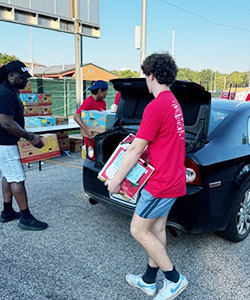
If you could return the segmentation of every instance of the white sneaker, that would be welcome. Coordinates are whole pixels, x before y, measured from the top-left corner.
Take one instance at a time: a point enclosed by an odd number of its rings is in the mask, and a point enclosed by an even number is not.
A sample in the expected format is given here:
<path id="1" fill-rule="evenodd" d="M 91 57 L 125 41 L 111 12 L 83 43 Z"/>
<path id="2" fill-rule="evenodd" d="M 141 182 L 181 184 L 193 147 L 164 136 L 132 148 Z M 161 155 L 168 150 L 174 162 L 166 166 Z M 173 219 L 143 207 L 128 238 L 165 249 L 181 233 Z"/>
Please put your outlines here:
<path id="1" fill-rule="evenodd" d="M 175 283 L 166 279 L 164 279 L 164 283 L 163 287 L 156 296 L 153 300 L 171 300 L 175 298 L 187 287 L 188 283 L 188 282 L 185 276 L 181 274 L 180 275 L 179 282 Z"/>
<path id="2" fill-rule="evenodd" d="M 144 292 L 149 296 L 154 296 L 156 291 L 156 283 L 150 284 L 145 283 L 143 280 L 141 275 L 137 275 L 129 274 L 127 276 L 126 274 L 126 279 L 127 283 L 142 290 Z"/>

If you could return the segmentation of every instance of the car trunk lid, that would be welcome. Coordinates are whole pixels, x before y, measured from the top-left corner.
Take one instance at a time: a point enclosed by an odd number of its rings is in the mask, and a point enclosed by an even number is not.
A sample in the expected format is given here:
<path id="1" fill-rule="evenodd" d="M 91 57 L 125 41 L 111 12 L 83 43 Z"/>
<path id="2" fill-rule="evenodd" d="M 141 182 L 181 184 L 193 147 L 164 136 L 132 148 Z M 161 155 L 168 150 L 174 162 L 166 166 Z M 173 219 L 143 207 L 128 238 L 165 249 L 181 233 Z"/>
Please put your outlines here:
<path id="1" fill-rule="evenodd" d="M 96 135 L 94 139 L 95 143 L 96 162 L 102 165 L 104 165 L 120 142 L 131 132 L 135 134 L 141 121 L 144 109 L 149 102 L 153 100 L 153 95 L 149 94 L 144 78 L 131 78 L 127 79 L 116 79 L 111 81 L 117 91 L 121 92 L 121 95 L 116 116 L 116 121 L 112 128 L 103 133 Z M 207 137 L 209 118 L 211 95 L 207 92 L 201 86 L 191 82 L 177 81 L 172 85 L 171 89 L 181 105 L 183 111 L 186 134 L 186 152 L 193 152 L 205 145 Z"/>
<path id="2" fill-rule="evenodd" d="M 211 94 L 208 92 L 201 86 L 193 82 L 181 81 L 177 81 L 171 86 L 171 90 L 179 102 L 183 112 L 186 135 L 186 151 L 191 152 L 203 147 L 207 141 L 211 99 Z M 153 96 L 148 91 L 145 78 L 130 78 L 126 79 L 115 79 L 111 81 L 115 89 L 121 93 L 121 95 L 117 112 L 117 120 L 116 125 L 139 125 L 145 108 L 148 103 L 153 100 Z"/>

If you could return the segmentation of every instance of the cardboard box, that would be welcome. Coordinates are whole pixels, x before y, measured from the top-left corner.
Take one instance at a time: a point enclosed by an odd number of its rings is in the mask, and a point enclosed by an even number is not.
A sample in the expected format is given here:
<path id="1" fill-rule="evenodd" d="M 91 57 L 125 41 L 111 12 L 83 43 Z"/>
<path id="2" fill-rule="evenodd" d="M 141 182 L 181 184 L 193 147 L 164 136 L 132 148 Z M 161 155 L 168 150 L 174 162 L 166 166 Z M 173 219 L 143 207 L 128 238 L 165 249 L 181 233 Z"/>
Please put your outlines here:
<path id="1" fill-rule="evenodd" d="M 48 116 L 37 116 L 35 117 L 25 117 L 25 127 L 39 127 L 52 126 L 56 125 L 56 121 L 55 118 Z"/>
<path id="2" fill-rule="evenodd" d="M 118 199 L 119 196 L 125 200 L 134 203 L 139 191 L 145 183 L 153 173 L 154 169 L 149 163 L 144 160 L 140 158 L 136 164 L 127 175 L 121 184 L 120 191 L 118 195 L 111 195 L 114 199 Z M 102 169 L 98 174 L 98 179 L 104 182 L 108 179 L 112 179 L 120 166 L 123 157 L 130 143 L 130 141 L 133 137 L 130 135 L 122 141 L 115 150 L 105 165 Z"/>
<path id="3" fill-rule="evenodd" d="M 47 105 L 45 106 L 38 106 L 38 115 L 52 115 L 52 105 Z"/>
<path id="4" fill-rule="evenodd" d="M 69 135 L 68 131 L 58 131 L 57 133 L 56 131 L 57 138 L 60 139 L 64 139 L 69 137 Z"/>
<path id="5" fill-rule="evenodd" d="M 68 138 L 64 139 L 60 139 L 58 140 L 59 148 L 61 151 L 65 150 L 69 150 L 70 148 L 70 139 Z"/>
<path id="6" fill-rule="evenodd" d="M 82 112 L 81 110 L 81 118 L 84 124 L 88 126 L 89 126 L 90 130 L 92 130 L 98 132 L 103 132 L 112 127 L 115 121 L 115 117 L 116 115 L 117 114 L 104 111 L 99 111 L 93 110 L 87 111 L 83 110 Z"/>
<path id="7" fill-rule="evenodd" d="M 30 82 L 28 82 L 25 88 L 21 90 L 19 90 L 19 93 L 32 93 L 32 83 Z"/>
<path id="8" fill-rule="evenodd" d="M 36 95 L 38 96 L 38 101 L 37 99 L 38 105 L 41 105 L 52 104 L 52 99 L 51 94 L 40 94 Z"/>
<path id="9" fill-rule="evenodd" d="M 25 104 L 24 109 L 24 116 L 38 116 L 38 106 L 36 105 L 28 105 L 26 106 Z"/>
<path id="10" fill-rule="evenodd" d="M 102 129 L 100 132 L 96 131 L 94 127 L 92 126 L 87 126 L 92 132 L 94 137 L 96 135 L 99 133 L 104 132 Z M 86 137 L 88 137 L 86 133 L 84 133 L 86 132 L 81 129 L 81 136 Z"/>
<path id="11" fill-rule="evenodd" d="M 83 140 L 81 139 L 70 138 L 70 152 L 80 152 L 82 149 Z"/>
<path id="12" fill-rule="evenodd" d="M 21 100 L 24 106 L 25 105 L 37 105 L 38 101 L 37 103 L 38 99 L 38 95 L 36 94 L 28 93 L 30 94 L 26 93 L 21 94 L 19 95 Z"/>
<path id="13" fill-rule="evenodd" d="M 56 134 L 45 134 L 41 136 L 42 142 L 43 140 L 44 146 L 40 149 L 35 147 L 28 141 L 24 139 L 19 140 L 18 142 L 18 146 L 22 164 L 28 163 L 45 160 L 54 157 L 60 156 L 61 154 L 60 152 Z"/>
<path id="14" fill-rule="evenodd" d="M 56 119 L 56 125 L 62 125 L 70 123 L 69 122 L 69 118 L 64 116 L 54 116 Z"/>

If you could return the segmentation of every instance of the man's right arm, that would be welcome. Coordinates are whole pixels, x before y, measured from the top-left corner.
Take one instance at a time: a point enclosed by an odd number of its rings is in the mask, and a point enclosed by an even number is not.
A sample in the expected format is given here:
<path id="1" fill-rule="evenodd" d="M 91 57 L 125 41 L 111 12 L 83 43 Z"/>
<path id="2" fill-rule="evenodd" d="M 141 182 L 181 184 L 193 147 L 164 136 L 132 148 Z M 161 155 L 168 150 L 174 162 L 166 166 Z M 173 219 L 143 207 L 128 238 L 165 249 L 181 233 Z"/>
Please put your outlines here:
<path id="1" fill-rule="evenodd" d="M 74 120 L 77 122 L 80 127 L 85 133 L 89 138 L 93 137 L 93 134 L 83 122 L 81 118 L 80 114 L 79 114 L 76 112 L 74 116 Z"/>
<path id="2" fill-rule="evenodd" d="M 0 114 L 0 123 L 3 129 L 4 129 L 10 133 L 20 138 L 22 137 L 31 142 L 31 144 L 38 148 L 41 148 L 43 145 L 43 143 L 39 136 L 34 134 L 30 133 L 24 129 L 17 123 L 14 121 L 13 117 L 8 115 Z"/>

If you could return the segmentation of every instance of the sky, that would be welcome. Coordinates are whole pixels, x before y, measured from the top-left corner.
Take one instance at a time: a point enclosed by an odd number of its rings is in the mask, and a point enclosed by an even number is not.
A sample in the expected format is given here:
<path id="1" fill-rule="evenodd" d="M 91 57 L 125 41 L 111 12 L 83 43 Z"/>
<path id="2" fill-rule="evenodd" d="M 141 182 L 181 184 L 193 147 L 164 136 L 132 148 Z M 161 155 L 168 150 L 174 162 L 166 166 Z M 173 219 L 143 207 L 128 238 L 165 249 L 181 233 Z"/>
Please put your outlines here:
<path id="1" fill-rule="evenodd" d="M 207 69 L 227 74 L 236 71 L 243 72 L 250 71 L 250 0 L 244 0 L 147 0 L 147 31 L 146 56 L 156 52 L 163 52 L 167 51 L 174 55 L 178 67 L 199 71 Z M 133 71 L 140 71 L 140 50 L 135 49 L 135 26 L 141 25 L 142 0 L 100 0 L 100 8 L 99 13 L 100 19 L 101 37 L 97 39 L 87 37 L 83 37 L 83 63 L 92 63 L 107 70 L 119 70 L 127 68 Z M 74 35 L 40 28 L 32 27 L 32 38 L 33 60 L 46 66 L 68 64 L 75 64 Z M 17 56 L 21 61 L 30 62 L 31 56 L 30 27 L 13 23 L 0 21 L 0 53 L 4 53 Z M 174 53 L 172 53 L 172 44 L 174 40 Z"/>

